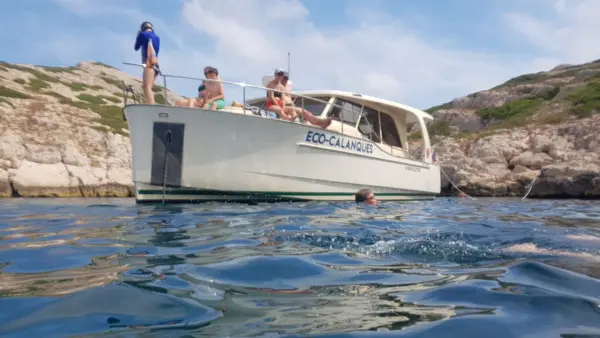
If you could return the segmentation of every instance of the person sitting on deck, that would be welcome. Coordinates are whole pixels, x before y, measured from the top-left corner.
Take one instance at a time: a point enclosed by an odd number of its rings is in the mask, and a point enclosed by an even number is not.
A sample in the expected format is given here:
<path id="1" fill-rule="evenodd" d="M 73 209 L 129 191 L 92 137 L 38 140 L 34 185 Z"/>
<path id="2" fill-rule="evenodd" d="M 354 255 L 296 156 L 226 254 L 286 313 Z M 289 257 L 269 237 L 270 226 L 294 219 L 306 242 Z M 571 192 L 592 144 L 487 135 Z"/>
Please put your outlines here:
<path id="1" fill-rule="evenodd" d="M 286 111 L 282 93 L 286 89 L 281 83 L 281 79 L 287 73 L 280 69 L 276 69 L 274 74 L 274 78 L 265 87 L 272 90 L 267 90 L 267 102 L 266 109 L 275 113 L 279 116 L 280 119 L 290 121 L 296 121 L 297 115 L 294 110 L 290 112 Z"/>
<path id="2" fill-rule="evenodd" d="M 178 106 L 191 107 L 189 108 L 196 107 L 201 108 L 203 107 L 205 103 L 205 99 L 206 87 L 204 81 L 203 82 L 198 88 L 198 97 L 194 98 L 190 98 L 177 101 L 175 102 L 176 106 Z"/>
<path id="3" fill-rule="evenodd" d="M 282 96 L 285 105 L 284 110 L 289 114 L 300 114 L 305 122 L 307 121 L 314 125 L 318 126 L 325 129 L 331 124 L 332 118 L 325 118 L 315 117 L 311 112 L 307 110 L 302 107 L 295 107 L 291 95 L 291 84 L 287 81 L 289 81 L 289 75 L 285 72 L 281 77 L 280 83 L 284 89 L 283 88 L 284 92 Z"/>
<path id="4" fill-rule="evenodd" d="M 141 49 L 142 64 L 144 65 L 143 76 L 143 82 L 144 102 L 147 104 L 154 104 L 154 96 L 152 90 L 156 77 L 160 72 L 157 56 L 158 57 L 160 48 L 160 38 L 154 33 L 153 26 L 150 22 L 146 21 L 141 24 L 141 25 L 136 38 L 134 49 L 136 51 Z"/>
<path id="5" fill-rule="evenodd" d="M 219 74 L 217 69 L 209 66 L 204 69 L 204 73 L 205 77 L 209 80 L 215 80 L 213 81 L 205 81 L 205 93 L 204 98 L 205 100 L 204 109 L 210 109 L 214 110 L 219 109 L 223 109 L 225 105 L 224 96 L 224 88 L 218 75 Z"/>

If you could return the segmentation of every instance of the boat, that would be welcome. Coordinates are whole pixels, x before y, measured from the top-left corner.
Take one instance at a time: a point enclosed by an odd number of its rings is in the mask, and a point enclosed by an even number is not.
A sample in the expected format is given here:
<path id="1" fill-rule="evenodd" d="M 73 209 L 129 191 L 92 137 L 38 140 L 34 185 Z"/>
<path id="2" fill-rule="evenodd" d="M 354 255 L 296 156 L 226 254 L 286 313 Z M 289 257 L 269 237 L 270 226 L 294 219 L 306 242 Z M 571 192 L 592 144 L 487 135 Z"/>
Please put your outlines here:
<path id="1" fill-rule="evenodd" d="M 293 92 L 294 104 L 311 112 L 316 116 L 333 118 L 331 124 L 325 129 L 312 125 L 306 121 L 284 121 L 265 109 L 267 87 L 222 81 L 240 87 L 243 92 L 242 103 L 233 102 L 220 111 L 161 104 L 124 103 L 124 115 L 129 126 L 132 155 L 132 172 L 137 203 L 153 202 L 185 202 L 190 203 L 208 201 L 242 202 L 305 201 L 353 201 L 356 191 L 366 188 L 371 189 L 379 201 L 433 200 L 441 191 L 440 169 L 433 159 L 426 121 L 434 119 L 430 114 L 403 104 L 367 95 L 336 90 L 320 90 Z M 410 155 L 408 141 L 408 126 L 414 123 L 419 124 L 424 148 L 416 159 Z M 265 94 L 259 97 L 246 98 L 247 88 L 262 89 Z M 165 80 L 165 98 L 167 77 L 191 78 L 161 73 Z"/>

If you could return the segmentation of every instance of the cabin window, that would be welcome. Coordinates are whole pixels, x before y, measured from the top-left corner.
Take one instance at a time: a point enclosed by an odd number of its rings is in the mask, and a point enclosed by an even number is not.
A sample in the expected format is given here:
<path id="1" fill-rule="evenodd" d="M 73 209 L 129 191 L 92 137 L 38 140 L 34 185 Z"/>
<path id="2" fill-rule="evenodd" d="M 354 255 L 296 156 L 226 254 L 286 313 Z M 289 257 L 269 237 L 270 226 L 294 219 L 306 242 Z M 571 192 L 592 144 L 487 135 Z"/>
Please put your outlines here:
<path id="1" fill-rule="evenodd" d="M 314 98 L 321 101 L 312 100 L 307 97 L 301 98 L 303 97 L 296 97 L 294 100 L 294 105 L 297 107 L 302 107 L 310 112 L 316 116 L 320 116 L 322 113 L 327 103 L 321 102 L 322 101 L 328 102 L 330 99 L 330 97 L 316 97 Z"/>
<path id="2" fill-rule="evenodd" d="M 384 143 L 391 146 L 402 148 L 400 137 L 394 120 L 391 116 L 383 112 L 380 112 L 381 127 L 383 142 Z"/>
<path id="3" fill-rule="evenodd" d="M 336 106 L 332 106 L 330 117 L 337 120 L 354 127 L 357 123 L 360 117 L 362 109 L 362 106 L 342 99 L 337 98 L 335 102 Z"/>
<path id="4" fill-rule="evenodd" d="M 359 131 L 366 137 L 371 140 L 375 142 L 381 142 L 380 133 L 379 112 L 371 108 L 365 106 L 358 127 Z"/>

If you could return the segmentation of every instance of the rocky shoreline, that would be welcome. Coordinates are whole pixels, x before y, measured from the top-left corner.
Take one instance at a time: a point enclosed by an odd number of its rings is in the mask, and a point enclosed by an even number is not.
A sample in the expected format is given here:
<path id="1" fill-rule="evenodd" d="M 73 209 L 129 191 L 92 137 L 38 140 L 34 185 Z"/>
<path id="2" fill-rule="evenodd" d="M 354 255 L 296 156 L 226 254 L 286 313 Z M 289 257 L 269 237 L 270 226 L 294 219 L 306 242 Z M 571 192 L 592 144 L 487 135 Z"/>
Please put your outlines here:
<path id="1" fill-rule="evenodd" d="M 600 144 L 600 133 L 596 132 L 600 126 L 600 115 L 585 119 L 569 121 L 559 124 L 530 126 L 508 130 L 497 130 L 494 134 L 485 136 L 477 135 L 463 138 L 437 137 L 435 149 L 443 169 L 453 182 L 462 190 L 471 196 L 490 197 L 513 196 L 521 197 L 526 194 L 531 182 L 536 179 L 528 197 L 533 198 L 577 198 L 581 199 L 600 198 L 600 154 L 597 149 Z M 449 181 L 444 177 L 442 181 L 443 190 L 447 192 L 453 190 Z"/>
<path id="2" fill-rule="evenodd" d="M 576 106 L 585 100 L 580 91 L 587 88 L 588 76 L 600 78 L 600 63 L 596 62 L 581 66 L 568 66 L 542 74 L 527 75 L 491 90 L 476 93 L 430 109 L 436 118 L 430 132 L 437 158 L 444 171 L 461 190 L 473 197 L 523 197 L 534 178 L 535 182 L 528 198 L 600 198 L 600 115 L 594 115 L 600 101 L 600 82 L 592 82 L 598 92 L 592 92 L 591 113 L 582 118 L 569 115 L 571 111 L 582 111 Z M 132 197 L 131 151 L 126 122 L 122 119 L 123 88 L 130 85 L 139 92 L 140 81 L 113 67 L 94 62 L 83 62 L 74 67 L 49 67 L 0 63 L 0 197 Z M 442 174 L 442 197 L 459 194 Z M 419 139 L 412 139 L 410 152 L 419 153 Z M 162 87 L 154 89 L 156 102 L 164 100 Z M 169 100 L 177 100 L 181 97 L 169 91 Z M 575 89 L 578 100 L 567 101 Z"/>

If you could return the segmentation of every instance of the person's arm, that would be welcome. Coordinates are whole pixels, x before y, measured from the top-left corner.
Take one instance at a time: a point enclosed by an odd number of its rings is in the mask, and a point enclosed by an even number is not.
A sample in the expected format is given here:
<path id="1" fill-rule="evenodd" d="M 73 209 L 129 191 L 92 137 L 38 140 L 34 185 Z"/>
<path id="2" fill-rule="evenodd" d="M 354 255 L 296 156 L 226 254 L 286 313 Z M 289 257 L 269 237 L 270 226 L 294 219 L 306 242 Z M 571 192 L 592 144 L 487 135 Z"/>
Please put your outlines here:
<path id="1" fill-rule="evenodd" d="M 154 34 L 154 35 L 156 38 L 156 42 L 153 46 L 155 50 L 155 51 L 157 58 L 159 53 L 160 47 L 160 39 L 158 35 Z"/>
<path id="2" fill-rule="evenodd" d="M 137 34 L 136 41 L 134 46 L 134 50 L 136 51 L 139 50 L 143 43 L 143 36 L 141 31 L 138 31 L 138 36 Z"/>
<path id="3" fill-rule="evenodd" d="M 272 85 L 269 83 L 266 88 L 272 89 L 270 91 L 269 89 L 267 95 L 270 101 L 276 102 L 275 99 Z"/>

